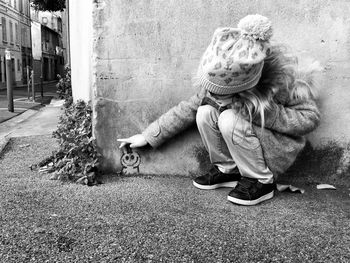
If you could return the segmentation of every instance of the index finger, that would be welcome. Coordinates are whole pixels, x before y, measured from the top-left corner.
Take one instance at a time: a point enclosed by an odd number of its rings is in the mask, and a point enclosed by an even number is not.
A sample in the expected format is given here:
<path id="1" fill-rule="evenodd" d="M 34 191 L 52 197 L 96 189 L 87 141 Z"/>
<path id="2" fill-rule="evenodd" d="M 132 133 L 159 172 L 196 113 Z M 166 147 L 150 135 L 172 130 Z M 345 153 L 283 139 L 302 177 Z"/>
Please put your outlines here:
<path id="1" fill-rule="evenodd" d="M 122 139 L 117 139 L 117 141 L 122 142 L 130 142 L 129 138 L 120 138 Z"/>
<path id="2" fill-rule="evenodd" d="M 126 142 L 122 142 L 119 147 L 120 148 L 126 147 L 125 146 L 129 143 Z"/>

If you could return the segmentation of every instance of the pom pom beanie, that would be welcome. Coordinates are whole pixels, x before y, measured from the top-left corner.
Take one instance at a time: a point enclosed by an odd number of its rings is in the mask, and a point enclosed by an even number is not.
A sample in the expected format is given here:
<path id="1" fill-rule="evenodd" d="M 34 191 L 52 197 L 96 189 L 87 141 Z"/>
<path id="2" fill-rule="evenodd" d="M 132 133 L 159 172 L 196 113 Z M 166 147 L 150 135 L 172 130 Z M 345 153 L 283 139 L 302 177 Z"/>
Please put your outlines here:
<path id="1" fill-rule="evenodd" d="M 270 51 L 270 47 L 269 40 L 272 35 L 272 29 L 270 20 L 263 16 L 259 15 L 248 15 L 238 22 L 238 28 L 219 28 L 215 30 L 212 40 L 201 60 L 198 71 L 199 78 L 201 85 L 214 94 L 223 95 L 231 94 L 243 91 L 254 87 L 260 79 L 265 57 L 269 55 Z"/>

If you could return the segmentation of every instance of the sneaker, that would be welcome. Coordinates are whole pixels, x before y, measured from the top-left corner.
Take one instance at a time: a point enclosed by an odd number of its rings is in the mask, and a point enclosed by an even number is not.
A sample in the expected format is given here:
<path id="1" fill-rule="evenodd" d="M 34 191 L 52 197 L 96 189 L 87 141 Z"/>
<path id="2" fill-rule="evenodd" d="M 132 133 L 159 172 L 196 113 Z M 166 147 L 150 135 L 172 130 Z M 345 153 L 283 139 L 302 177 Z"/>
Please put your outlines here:
<path id="1" fill-rule="evenodd" d="M 275 185 L 274 183 L 270 184 L 264 184 L 260 183 L 257 179 L 254 179 L 243 177 L 238 183 L 236 187 L 228 194 L 228 200 L 236 204 L 245 205 L 255 205 L 267 200 L 273 198 L 274 194 Z"/>
<path id="2" fill-rule="evenodd" d="M 229 174 L 222 173 L 219 169 L 214 166 L 208 171 L 210 172 L 206 174 L 198 177 L 193 180 L 193 185 L 198 188 L 204 190 L 211 190 L 216 189 L 222 187 L 234 187 L 237 185 L 237 181 L 241 180 L 241 176 L 237 167 Z"/>

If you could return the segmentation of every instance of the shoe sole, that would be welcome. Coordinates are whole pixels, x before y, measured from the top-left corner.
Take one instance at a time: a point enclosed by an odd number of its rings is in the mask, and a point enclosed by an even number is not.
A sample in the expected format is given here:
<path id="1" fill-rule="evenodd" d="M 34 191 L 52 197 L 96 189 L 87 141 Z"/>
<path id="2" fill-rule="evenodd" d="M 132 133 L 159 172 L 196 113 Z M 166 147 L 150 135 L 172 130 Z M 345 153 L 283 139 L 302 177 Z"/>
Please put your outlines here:
<path id="1" fill-rule="evenodd" d="M 270 199 L 273 198 L 274 194 L 274 191 L 271 192 L 255 200 L 244 200 L 236 198 L 230 196 L 229 195 L 227 199 L 231 202 L 235 203 L 236 204 L 249 206 L 256 205 L 262 202 Z"/>
<path id="2" fill-rule="evenodd" d="M 236 187 L 238 181 L 234 181 L 222 183 L 211 185 L 201 185 L 193 181 L 193 185 L 197 188 L 201 189 L 202 190 L 214 190 L 214 189 L 227 187 L 232 188 Z"/>

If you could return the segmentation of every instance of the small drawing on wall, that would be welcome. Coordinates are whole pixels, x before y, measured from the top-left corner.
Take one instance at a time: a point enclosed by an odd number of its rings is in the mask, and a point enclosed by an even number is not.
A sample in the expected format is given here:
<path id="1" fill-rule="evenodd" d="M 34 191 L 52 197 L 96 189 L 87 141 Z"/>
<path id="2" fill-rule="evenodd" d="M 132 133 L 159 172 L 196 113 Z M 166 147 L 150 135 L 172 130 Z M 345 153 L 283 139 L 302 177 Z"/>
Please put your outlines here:
<path id="1" fill-rule="evenodd" d="M 129 144 L 126 144 L 122 149 L 122 154 L 120 160 L 122 167 L 122 169 L 121 174 L 125 175 L 130 174 L 134 174 L 139 173 L 139 166 L 141 162 L 141 158 L 139 154 L 137 152 L 133 152 L 133 151 Z"/>

